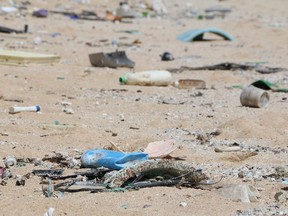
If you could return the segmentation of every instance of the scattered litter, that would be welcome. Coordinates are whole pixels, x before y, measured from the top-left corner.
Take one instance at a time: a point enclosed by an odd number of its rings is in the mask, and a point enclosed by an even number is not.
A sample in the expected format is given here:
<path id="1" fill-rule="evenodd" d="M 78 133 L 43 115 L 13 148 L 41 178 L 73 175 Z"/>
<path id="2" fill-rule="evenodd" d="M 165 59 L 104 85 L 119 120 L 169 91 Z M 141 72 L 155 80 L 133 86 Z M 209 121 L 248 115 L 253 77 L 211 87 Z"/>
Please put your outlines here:
<path id="1" fill-rule="evenodd" d="M 213 150 L 216 152 L 230 152 L 241 151 L 242 149 L 242 147 L 238 146 L 231 146 L 229 147 L 217 147 Z"/>
<path id="2" fill-rule="evenodd" d="M 164 52 L 164 53 L 159 56 L 161 56 L 161 60 L 164 61 L 170 61 L 174 60 L 174 56 L 169 52 Z"/>
<path id="3" fill-rule="evenodd" d="M 127 2 L 120 2 L 119 6 L 116 10 L 116 15 L 117 17 L 126 18 L 135 18 L 139 16 L 140 15 L 136 13 L 136 12 L 131 9 Z"/>
<path id="4" fill-rule="evenodd" d="M 26 176 L 18 175 L 16 175 L 16 186 L 25 186 L 26 180 L 27 179 Z"/>
<path id="5" fill-rule="evenodd" d="M 46 18 L 48 15 L 48 10 L 44 9 L 40 9 L 35 11 L 34 11 L 32 15 L 33 16 L 41 18 Z"/>
<path id="6" fill-rule="evenodd" d="M 123 168 L 141 160 L 147 160 L 148 158 L 148 154 L 140 152 L 134 152 L 128 153 L 120 152 L 109 150 L 96 149 L 94 150 L 89 150 L 83 153 L 81 157 L 81 163 L 82 167 L 89 168 L 93 168 L 104 167 L 115 170 L 123 169 Z"/>
<path id="7" fill-rule="evenodd" d="M 177 39 L 183 42 L 204 41 L 202 40 L 206 40 L 203 37 L 205 33 L 212 33 L 218 35 L 222 37 L 226 40 L 235 41 L 234 37 L 222 30 L 214 28 L 206 28 L 202 29 L 195 29 L 185 32 L 178 36 L 177 35 Z"/>
<path id="8" fill-rule="evenodd" d="M 229 70 L 233 71 L 238 70 L 254 70 L 262 74 L 277 73 L 277 72 L 288 71 L 288 69 L 284 68 L 277 68 L 267 67 L 262 65 L 256 64 L 239 64 L 235 63 L 225 62 L 226 63 L 221 63 L 213 65 L 208 66 L 194 67 L 181 66 L 180 68 L 167 69 L 168 71 L 176 73 L 180 73 L 184 71 L 195 70 Z"/>
<path id="9" fill-rule="evenodd" d="M 171 84 L 175 87 L 181 89 L 194 89 L 192 88 L 199 89 L 204 89 L 206 88 L 206 84 L 205 81 L 201 80 L 189 79 L 182 79 L 175 81 Z"/>
<path id="10" fill-rule="evenodd" d="M 8 168 L 12 167 L 17 165 L 17 161 L 15 157 L 13 156 L 7 156 L 6 158 L 5 156 L 4 163 L 5 167 Z"/>
<path id="11" fill-rule="evenodd" d="M 258 198 L 260 198 L 260 194 L 257 189 L 252 186 L 248 185 L 243 183 L 244 184 L 234 184 L 221 188 L 217 190 L 218 194 L 219 194 L 224 197 L 232 200 L 237 202 L 240 201 L 244 203 L 257 202 Z"/>
<path id="12" fill-rule="evenodd" d="M 152 5 L 152 9 L 157 13 L 155 14 L 162 15 L 167 14 L 168 12 L 168 11 L 165 5 L 162 0 L 153 0 Z"/>
<path id="13" fill-rule="evenodd" d="M 63 174 L 64 170 L 62 169 L 52 169 L 48 170 L 34 170 L 31 172 L 35 175 L 42 177 L 53 177 L 58 176 Z"/>
<path id="14" fill-rule="evenodd" d="M 25 25 L 24 28 L 24 30 L 18 30 L 2 26 L 0 26 L 0 32 L 5 33 L 16 33 L 18 34 L 23 33 L 27 33 L 28 31 L 28 25 Z"/>
<path id="15" fill-rule="evenodd" d="M 187 203 L 183 201 L 181 202 L 180 202 L 179 206 L 184 207 L 188 206 L 187 205 Z"/>
<path id="16" fill-rule="evenodd" d="M 125 51 L 115 51 L 117 52 L 109 53 L 97 53 L 89 54 L 89 58 L 92 65 L 96 67 L 107 67 L 114 68 L 123 67 L 134 68 L 135 64 L 134 62 L 127 58 Z"/>
<path id="17" fill-rule="evenodd" d="M 152 70 L 150 71 L 145 71 L 133 73 L 128 73 L 124 76 L 120 76 L 119 80 L 121 84 L 133 85 L 152 86 L 167 86 L 171 84 L 171 82 L 172 76 L 170 72 L 161 70 Z"/>
<path id="18" fill-rule="evenodd" d="M 74 114 L 74 112 L 72 108 L 63 107 L 62 109 L 62 113 L 63 112 L 67 114 Z"/>
<path id="19" fill-rule="evenodd" d="M 242 90 L 240 97 L 240 101 L 242 105 L 242 106 L 246 106 L 260 108 L 267 106 L 270 98 L 268 92 L 265 91 L 259 88 L 257 88 L 251 85 L 248 86 Z"/>
<path id="20" fill-rule="evenodd" d="M 60 57 L 56 55 L 48 54 L 44 54 L 28 52 L 21 51 L 3 50 L 0 49 L 0 64 L 15 65 L 19 65 L 23 66 L 29 63 L 40 63 L 38 64 L 45 63 L 51 63 L 58 62 L 60 59 Z"/>
<path id="21" fill-rule="evenodd" d="M 277 84 L 270 82 L 266 80 L 260 80 L 253 82 L 251 85 L 258 88 L 265 90 L 272 90 L 274 92 L 284 92 L 288 93 L 288 89 L 286 88 L 279 87 Z"/>
<path id="22" fill-rule="evenodd" d="M 95 12 L 91 11 L 84 10 L 80 13 L 79 13 L 64 11 L 50 10 L 49 13 L 60 14 L 70 17 L 72 19 L 88 20 L 95 21 L 105 21 L 105 19 L 98 16 Z"/>
<path id="23" fill-rule="evenodd" d="M 142 34 L 137 30 L 123 30 L 121 31 L 117 31 L 120 32 L 136 35 L 137 34 Z"/>
<path id="24" fill-rule="evenodd" d="M 72 128 L 73 128 L 77 125 L 75 124 L 65 124 L 58 122 L 60 121 L 55 121 L 55 122 L 51 124 L 52 123 L 46 123 L 41 125 L 40 127 L 44 130 L 46 130 L 50 128 L 53 129 L 57 129 L 66 130 Z"/>
<path id="25" fill-rule="evenodd" d="M 2 176 L 6 169 L 5 168 L 0 166 L 0 176 L 2 179 Z"/>
<path id="26" fill-rule="evenodd" d="M 2 11 L 6 13 L 12 13 L 17 11 L 18 9 L 14 7 L 3 6 L 1 7 L 1 11 Z"/>
<path id="27" fill-rule="evenodd" d="M 47 212 L 44 213 L 44 216 L 53 216 L 53 214 L 55 210 L 54 208 L 49 208 Z"/>
<path id="28" fill-rule="evenodd" d="M 36 106 L 20 107 L 10 107 L 9 109 L 9 113 L 12 114 L 18 113 L 21 112 L 39 112 L 40 110 L 40 106 L 38 105 Z"/>
<path id="29" fill-rule="evenodd" d="M 167 140 L 165 141 L 159 141 L 153 142 L 148 144 L 144 151 L 144 152 L 148 154 L 150 159 L 155 158 L 161 158 L 165 157 L 177 149 L 178 146 L 177 145 L 175 140 Z"/>

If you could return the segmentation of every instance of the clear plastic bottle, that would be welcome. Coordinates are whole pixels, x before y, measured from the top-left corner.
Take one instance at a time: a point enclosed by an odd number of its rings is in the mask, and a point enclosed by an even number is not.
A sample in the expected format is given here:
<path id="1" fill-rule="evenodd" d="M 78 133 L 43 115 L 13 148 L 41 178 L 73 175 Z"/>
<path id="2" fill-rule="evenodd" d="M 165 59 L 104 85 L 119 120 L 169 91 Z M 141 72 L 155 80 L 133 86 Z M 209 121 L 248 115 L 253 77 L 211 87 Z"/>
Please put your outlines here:
<path id="1" fill-rule="evenodd" d="M 119 78 L 119 80 L 121 84 L 134 85 L 139 85 L 146 86 L 144 85 L 155 86 L 166 86 L 170 85 L 172 80 L 172 76 L 170 72 L 163 70 L 153 70 L 149 71 L 145 71 L 133 73 L 129 73 Z"/>

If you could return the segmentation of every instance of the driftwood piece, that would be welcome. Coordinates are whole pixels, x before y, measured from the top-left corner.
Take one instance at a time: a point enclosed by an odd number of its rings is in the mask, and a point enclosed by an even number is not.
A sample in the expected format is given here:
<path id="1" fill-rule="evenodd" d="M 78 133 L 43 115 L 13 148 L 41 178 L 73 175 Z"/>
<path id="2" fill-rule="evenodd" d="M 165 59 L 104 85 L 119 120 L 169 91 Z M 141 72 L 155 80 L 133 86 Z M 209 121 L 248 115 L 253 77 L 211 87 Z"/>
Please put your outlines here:
<path id="1" fill-rule="evenodd" d="M 180 68 L 176 68 L 168 69 L 167 70 L 172 73 L 180 73 L 184 71 L 195 70 L 233 70 L 231 71 L 238 70 L 254 70 L 259 73 L 263 74 L 278 73 L 276 72 L 288 71 L 288 69 L 287 68 L 283 68 L 275 67 L 277 68 L 269 67 L 257 64 L 242 64 L 227 62 L 223 62 L 225 63 L 221 63 L 213 65 L 203 66 L 199 67 L 195 67 L 181 66 Z"/>
<path id="2" fill-rule="evenodd" d="M 148 178 L 152 176 L 160 176 L 168 178 L 174 177 L 185 176 L 185 179 L 191 182 L 197 183 L 203 180 L 208 179 L 207 176 L 200 171 L 194 168 L 191 164 L 182 161 L 168 160 L 166 159 L 162 160 L 157 159 L 151 160 L 142 161 L 134 165 L 126 167 L 126 168 L 119 171 L 113 173 L 107 177 L 104 183 L 108 183 L 108 187 L 113 188 L 121 187 L 128 179 L 134 178 L 138 176 L 143 175 L 147 176 Z"/>

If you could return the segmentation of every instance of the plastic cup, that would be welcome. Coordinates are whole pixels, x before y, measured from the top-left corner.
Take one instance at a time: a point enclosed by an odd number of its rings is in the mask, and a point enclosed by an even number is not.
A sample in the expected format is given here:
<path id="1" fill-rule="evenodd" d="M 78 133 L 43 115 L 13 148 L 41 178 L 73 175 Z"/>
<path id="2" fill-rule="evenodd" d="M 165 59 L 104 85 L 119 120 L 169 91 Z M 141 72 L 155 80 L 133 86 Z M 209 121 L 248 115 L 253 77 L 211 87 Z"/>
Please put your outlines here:
<path id="1" fill-rule="evenodd" d="M 243 107 L 244 106 L 260 108 L 267 106 L 270 98 L 268 92 L 265 91 L 259 88 L 258 88 L 251 85 L 248 86 L 242 90 L 240 97 L 240 101 Z"/>

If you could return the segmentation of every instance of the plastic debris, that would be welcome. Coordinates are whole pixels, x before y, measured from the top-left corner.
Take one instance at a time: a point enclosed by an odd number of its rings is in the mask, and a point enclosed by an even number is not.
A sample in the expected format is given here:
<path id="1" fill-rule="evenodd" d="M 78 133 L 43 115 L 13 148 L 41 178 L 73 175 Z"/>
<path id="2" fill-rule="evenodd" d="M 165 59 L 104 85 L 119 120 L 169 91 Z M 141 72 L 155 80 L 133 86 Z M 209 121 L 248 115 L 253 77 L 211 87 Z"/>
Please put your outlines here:
<path id="1" fill-rule="evenodd" d="M 93 149 L 95 150 L 89 150 L 83 153 L 81 157 L 81 163 L 82 167 L 90 168 L 105 167 L 114 170 L 119 170 L 124 168 L 141 160 L 147 160 L 148 158 L 148 154 L 139 152 L 134 152 L 128 153 L 120 152 L 109 150 Z"/>
<path id="2" fill-rule="evenodd" d="M 161 56 L 161 60 L 164 61 L 170 61 L 174 60 L 174 56 L 169 52 L 165 52 L 161 55 L 159 56 Z"/>
<path id="3" fill-rule="evenodd" d="M 25 25 L 24 28 L 24 30 L 17 30 L 15 29 L 2 26 L 0 26 L 0 32 L 5 33 L 16 33 L 18 34 L 23 33 L 27 33 L 28 31 L 28 25 Z"/>
<path id="4" fill-rule="evenodd" d="M 46 18 L 48 15 L 48 10 L 44 9 L 40 9 L 35 11 L 34 11 L 32 15 L 36 17 L 42 18 Z"/>
<path id="5" fill-rule="evenodd" d="M 206 88 L 206 84 L 205 81 L 201 80 L 189 79 L 182 79 L 175 81 L 171 84 L 175 87 L 181 89 L 194 89 L 192 88 L 199 89 L 204 89 Z"/>
<path id="6" fill-rule="evenodd" d="M 255 87 L 251 85 L 248 86 L 242 90 L 240 97 L 240 99 L 242 106 L 246 106 L 253 107 L 261 108 L 267 106 L 270 98 L 268 92 L 265 91 L 261 89 Z"/>
<path id="7" fill-rule="evenodd" d="M 164 141 L 159 141 L 153 142 L 148 144 L 144 151 L 146 153 L 149 155 L 149 158 L 162 158 L 168 155 L 177 149 L 177 145 L 175 141 L 176 140 L 168 140 Z"/>
<path id="8" fill-rule="evenodd" d="M 257 202 L 257 201 L 260 196 L 260 194 L 257 189 L 256 189 L 252 186 L 245 184 L 233 184 L 219 189 L 217 190 L 218 194 L 234 201 L 240 201 L 244 203 Z"/>
<path id="9" fill-rule="evenodd" d="M 25 64 L 34 63 L 40 63 L 38 64 L 45 63 L 51 63 L 58 62 L 60 59 L 60 57 L 56 55 L 48 54 L 44 54 L 28 52 L 21 51 L 3 50 L 0 49 L 0 64 L 13 65 L 19 65 L 24 66 Z"/>
<path id="10" fill-rule="evenodd" d="M 234 37 L 231 35 L 222 30 L 214 28 L 205 28 L 203 29 L 195 29 L 185 32 L 178 36 L 177 35 L 177 39 L 183 42 L 184 42 L 203 41 L 204 39 L 203 37 L 205 33 L 212 33 L 220 36 L 226 40 L 235 41 Z"/>
<path id="11" fill-rule="evenodd" d="M 131 61 L 126 55 L 125 51 L 115 51 L 117 52 L 109 53 L 94 53 L 89 55 L 89 58 L 92 65 L 98 67 L 105 67 L 116 68 L 121 67 L 134 68 L 135 64 L 135 62 Z"/>
<path id="12" fill-rule="evenodd" d="M 40 110 L 40 106 L 38 105 L 36 106 L 20 107 L 10 107 L 9 109 L 9 113 L 12 114 L 18 113 L 21 112 L 39 112 Z"/>

